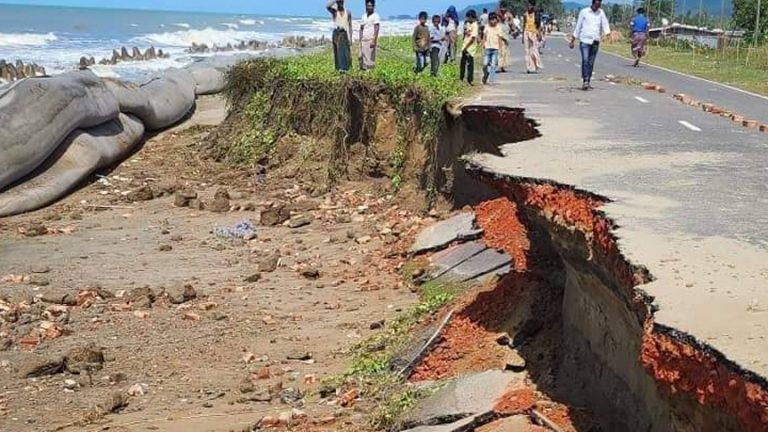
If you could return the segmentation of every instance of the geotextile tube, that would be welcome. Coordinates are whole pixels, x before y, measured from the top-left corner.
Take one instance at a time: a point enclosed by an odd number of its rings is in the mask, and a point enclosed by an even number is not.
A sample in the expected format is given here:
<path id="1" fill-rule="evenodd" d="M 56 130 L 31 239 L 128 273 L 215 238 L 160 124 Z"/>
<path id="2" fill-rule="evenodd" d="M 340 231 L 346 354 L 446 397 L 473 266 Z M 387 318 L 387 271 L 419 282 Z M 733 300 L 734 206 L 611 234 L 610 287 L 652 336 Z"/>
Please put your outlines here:
<path id="1" fill-rule="evenodd" d="M 140 120 L 130 115 L 120 114 L 118 118 L 93 128 L 76 130 L 69 135 L 40 170 L 38 174 L 32 176 L 24 182 L 0 194 L 0 217 L 13 215 L 35 210 L 52 203 L 65 196 L 94 172 L 113 165 L 128 156 L 141 141 L 144 134 L 144 126 Z"/>
<path id="2" fill-rule="evenodd" d="M 176 123 L 185 117 L 192 109 L 195 103 L 197 85 L 191 73 L 184 69 L 170 69 L 141 85 L 137 85 L 124 81 L 112 79 L 104 79 L 106 85 L 119 101 L 119 108 L 121 112 L 135 115 L 143 122 L 147 130 L 153 131 L 163 129 Z"/>
<path id="3" fill-rule="evenodd" d="M 225 76 L 224 71 L 218 69 L 206 63 L 193 63 L 193 64 L 185 68 L 191 75 L 196 85 L 195 90 L 196 95 L 204 95 L 215 94 L 223 91 L 225 84 Z"/>
<path id="4" fill-rule="evenodd" d="M 58 147 L 65 138 L 76 129 L 93 127 L 116 118 L 119 113 L 119 106 L 116 98 L 96 75 L 89 71 L 78 71 L 63 74 L 55 77 L 27 78 L 0 90 L 0 190 L 27 175 L 44 162 Z"/>

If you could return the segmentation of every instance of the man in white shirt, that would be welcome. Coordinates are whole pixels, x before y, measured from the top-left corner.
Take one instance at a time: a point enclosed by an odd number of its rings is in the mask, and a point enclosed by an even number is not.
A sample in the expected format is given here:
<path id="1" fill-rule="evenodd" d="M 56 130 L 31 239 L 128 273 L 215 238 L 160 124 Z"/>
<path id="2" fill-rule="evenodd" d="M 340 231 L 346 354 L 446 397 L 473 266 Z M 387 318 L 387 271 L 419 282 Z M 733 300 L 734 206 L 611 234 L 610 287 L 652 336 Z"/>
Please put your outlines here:
<path id="1" fill-rule="evenodd" d="M 588 90 L 592 88 L 591 81 L 595 61 L 599 48 L 600 41 L 602 37 L 610 33 L 610 28 L 608 20 L 604 12 L 601 8 L 602 0 L 592 0 L 591 6 L 585 8 L 580 11 L 576 25 L 570 43 L 570 48 L 574 49 L 576 40 L 578 40 L 580 48 L 582 60 L 582 77 L 583 81 L 582 90 Z"/>
<path id="2" fill-rule="evenodd" d="M 380 17 L 375 11 L 375 0 L 366 0 L 366 12 L 362 18 L 360 29 L 361 52 L 360 65 L 361 70 L 369 70 L 374 68 L 375 64 L 376 50 L 378 42 L 380 27 Z"/>

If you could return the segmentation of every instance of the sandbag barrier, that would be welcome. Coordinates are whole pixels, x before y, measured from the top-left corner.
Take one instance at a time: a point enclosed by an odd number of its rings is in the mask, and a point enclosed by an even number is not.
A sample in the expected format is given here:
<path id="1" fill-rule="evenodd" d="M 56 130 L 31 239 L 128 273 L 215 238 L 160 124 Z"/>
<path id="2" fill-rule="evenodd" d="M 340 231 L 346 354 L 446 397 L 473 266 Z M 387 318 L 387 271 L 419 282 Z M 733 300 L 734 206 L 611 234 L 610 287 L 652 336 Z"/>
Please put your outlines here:
<path id="1" fill-rule="evenodd" d="M 96 171 L 115 165 L 131 154 L 142 141 L 146 132 L 166 129 L 184 119 L 194 108 L 197 96 L 219 93 L 224 89 L 224 71 L 234 60 L 212 60 L 177 69 L 170 69 L 141 85 L 114 79 L 101 79 L 88 70 L 74 71 L 51 77 L 26 78 L 0 88 L 0 218 L 40 209 L 63 198 Z"/>

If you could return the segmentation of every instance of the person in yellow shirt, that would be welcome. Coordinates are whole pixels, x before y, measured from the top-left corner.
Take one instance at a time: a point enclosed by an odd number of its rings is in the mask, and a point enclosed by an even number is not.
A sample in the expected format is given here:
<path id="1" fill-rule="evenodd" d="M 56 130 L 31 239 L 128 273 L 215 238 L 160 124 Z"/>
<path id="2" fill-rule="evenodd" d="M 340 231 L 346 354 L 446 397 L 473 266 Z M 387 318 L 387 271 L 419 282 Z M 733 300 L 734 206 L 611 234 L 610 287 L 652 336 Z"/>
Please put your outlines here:
<path id="1" fill-rule="evenodd" d="M 540 35 L 539 31 L 541 27 L 541 16 L 535 9 L 535 1 L 531 0 L 523 19 L 523 42 L 525 49 L 526 68 L 528 73 L 535 73 L 543 68 L 539 49 Z"/>
<path id="2" fill-rule="evenodd" d="M 499 56 L 500 50 L 505 49 L 505 40 L 502 34 L 503 30 L 500 24 L 498 15 L 493 11 L 489 16 L 489 23 L 483 34 L 483 46 L 485 51 L 484 55 L 482 84 L 495 83 L 496 72 L 499 62 Z"/>
<path id="3" fill-rule="evenodd" d="M 475 9 L 470 9 L 466 14 L 466 20 L 464 30 L 464 37 L 462 49 L 462 56 L 460 64 L 460 79 L 463 81 L 466 77 L 468 84 L 472 85 L 474 80 L 474 57 L 479 46 L 477 16 Z"/>

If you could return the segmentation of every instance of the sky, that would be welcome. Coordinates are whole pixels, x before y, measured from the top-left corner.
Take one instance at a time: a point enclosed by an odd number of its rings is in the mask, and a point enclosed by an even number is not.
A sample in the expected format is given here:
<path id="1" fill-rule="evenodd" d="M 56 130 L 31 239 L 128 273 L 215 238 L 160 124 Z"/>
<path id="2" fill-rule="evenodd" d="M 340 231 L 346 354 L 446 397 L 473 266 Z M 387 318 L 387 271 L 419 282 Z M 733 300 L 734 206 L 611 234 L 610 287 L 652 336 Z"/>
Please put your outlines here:
<path id="1" fill-rule="evenodd" d="M 93 7 L 111 7 L 118 8 L 172 10 L 237 13 L 272 14 L 315 16 L 323 14 L 326 0 L 0 0 L 0 3 L 9 3 L 29 5 L 47 5 Z M 420 10 L 425 10 L 433 12 L 440 11 L 453 4 L 460 9 L 469 4 L 475 4 L 482 1 L 462 0 L 377 0 L 377 8 L 379 13 L 386 16 L 401 14 L 415 15 Z M 347 0 L 347 5 L 355 15 L 359 15 L 364 9 L 364 0 Z"/>

